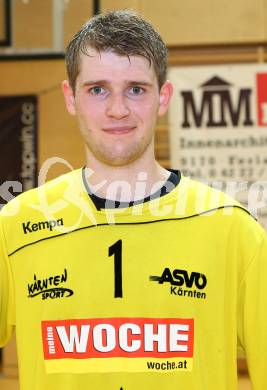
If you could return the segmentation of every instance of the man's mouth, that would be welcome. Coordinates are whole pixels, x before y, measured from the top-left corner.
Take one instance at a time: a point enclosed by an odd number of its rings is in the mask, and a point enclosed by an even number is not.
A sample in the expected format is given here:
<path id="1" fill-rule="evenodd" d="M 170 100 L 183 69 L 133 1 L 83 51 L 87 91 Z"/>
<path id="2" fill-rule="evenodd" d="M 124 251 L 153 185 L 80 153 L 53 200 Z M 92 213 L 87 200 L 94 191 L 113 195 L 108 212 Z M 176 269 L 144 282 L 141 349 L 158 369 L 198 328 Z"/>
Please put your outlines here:
<path id="1" fill-rule="evenodd" d="M 109 127 L 101 129 L 103 130 L 103 131 L 109 134 L 126 134 L 132 132 L 135 128 L 135 126 L 112 126 L 114 127 Z"/>

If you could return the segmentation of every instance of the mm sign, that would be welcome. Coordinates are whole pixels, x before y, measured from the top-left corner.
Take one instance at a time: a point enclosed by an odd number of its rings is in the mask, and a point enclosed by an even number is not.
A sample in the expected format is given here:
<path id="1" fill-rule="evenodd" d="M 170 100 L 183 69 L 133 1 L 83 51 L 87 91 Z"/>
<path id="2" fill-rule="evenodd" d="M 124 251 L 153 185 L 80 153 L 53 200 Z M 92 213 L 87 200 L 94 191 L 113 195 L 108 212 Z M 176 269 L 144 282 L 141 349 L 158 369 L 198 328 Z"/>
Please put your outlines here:
<path id="1" fill-rule="evenodd" d="M 184 67 L 170 67 L 168 77 L 174 85 L 174 94 L 169 112 L 170 146 L 172 168 L 180 169 L 187 176 L 204 180 L 211 184 L 216 181 L 220 183 L 235 182 L 242 183 L 242 193 L 231 194 L 244 204 L 248 204 L 248 189 L 256 182 L 260 182 L 262 193 L 257 196 L 262 199 L 262 206 L 257 215 L 261 222 L 265 221 L 267 228 L 267 85 L 267 65 L 228 65 Z"/>

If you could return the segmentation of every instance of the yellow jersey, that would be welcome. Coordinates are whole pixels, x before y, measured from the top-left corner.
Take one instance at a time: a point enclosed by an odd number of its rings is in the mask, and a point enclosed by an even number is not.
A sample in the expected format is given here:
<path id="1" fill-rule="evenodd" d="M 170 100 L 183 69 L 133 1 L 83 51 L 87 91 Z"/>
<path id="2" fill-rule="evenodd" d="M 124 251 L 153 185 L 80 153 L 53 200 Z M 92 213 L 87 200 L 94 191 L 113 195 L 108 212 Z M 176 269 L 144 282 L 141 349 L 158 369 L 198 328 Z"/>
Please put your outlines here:
<path id="1" fill-rule="evenodd" d="M 0 228 L 0 342 L 2 346 L 7 342 L 14 327 L 16 332 L 21 390 L 78 390 L 83 389 L 134 390 L 138 389 L 153 390 L 232 390 L 237 388 L 237 351 L 242 350 L 246 355 L 254 390 L 264 390 L 267 382 L 267 282 L 267 249 L 265 232 L 243 207 L 226 195 L 201 183 L 182 177 L 178 185 L 167 194 L 143 203 L 134 204 L 128 207 L 97 209 L 86 189 L 81 170 L 76 170 L 18 196 L 1 210 Z"/>

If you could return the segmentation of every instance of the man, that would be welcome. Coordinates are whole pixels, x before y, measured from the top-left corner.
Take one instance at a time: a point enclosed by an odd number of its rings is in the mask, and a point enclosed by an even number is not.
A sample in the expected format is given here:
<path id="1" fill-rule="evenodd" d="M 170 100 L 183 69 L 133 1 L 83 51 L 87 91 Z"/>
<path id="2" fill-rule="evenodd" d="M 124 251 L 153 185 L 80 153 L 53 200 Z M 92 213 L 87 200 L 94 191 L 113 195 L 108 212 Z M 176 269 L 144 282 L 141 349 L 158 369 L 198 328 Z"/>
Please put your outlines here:
<path id="1" fill-rule="evenodd" d="M 238 348 L 246 354 L 254 390 L 263 390 L 267 382 L 266 366 L 267 352 L 266 236 L 263 230 L 241 205 L 223 194 L 183 176 L 177 171 L 167 171 L 156 162 L 154 155 L 154 130 L 157 117 L 166 114 L 173 87 L 166 79 L 167 50 L 160 37 L 149 24 L 139 16 L 125 10 L 94 17 L 76 34 L 67 49 L 66 58 L 69 81 L 62 82 L 68 112 L 77 116 L 86 151 L 86 168 L 72 172 L 18 197 L 3 209 L 1 217 L 0 283 L 0 341 L 3 346 L 16 326 L 21 390 L 108 389 L 112 390 L 165 389 L 231 390 L 237 388 L 236 360 Z"/>

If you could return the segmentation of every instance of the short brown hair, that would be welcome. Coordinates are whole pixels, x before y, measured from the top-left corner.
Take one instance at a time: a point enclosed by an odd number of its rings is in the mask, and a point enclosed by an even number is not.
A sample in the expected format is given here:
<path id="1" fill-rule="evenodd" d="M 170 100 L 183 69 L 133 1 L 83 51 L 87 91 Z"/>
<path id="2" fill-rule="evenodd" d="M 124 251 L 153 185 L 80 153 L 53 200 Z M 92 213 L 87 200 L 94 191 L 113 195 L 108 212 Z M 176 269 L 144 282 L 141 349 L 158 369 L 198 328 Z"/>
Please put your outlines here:
<path id="1" fill-rule="evenodd" d="M 76 80 L 79 73 L 80 57 L 81 53 L 88 55 L 88 47 L 93 48 L 100 52 L 110 50 L 119 55 L 126 56 L 138 55 L 147 59 L 154 68 L 157 77 L 159 89 L 166 80 L 167 62 L 167 48 L 159 34 L 155 30 L 152 25 L 145 20 L 138 14 L 130 10 L 119 10 L 97 15 L 90 19 L 74 36 L 67 47 L 66 54 L 66 62 L 67 72 L 71 88 L 75 91 Z"/>

